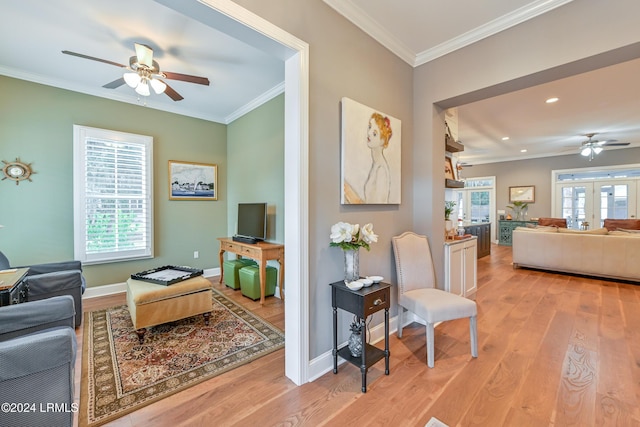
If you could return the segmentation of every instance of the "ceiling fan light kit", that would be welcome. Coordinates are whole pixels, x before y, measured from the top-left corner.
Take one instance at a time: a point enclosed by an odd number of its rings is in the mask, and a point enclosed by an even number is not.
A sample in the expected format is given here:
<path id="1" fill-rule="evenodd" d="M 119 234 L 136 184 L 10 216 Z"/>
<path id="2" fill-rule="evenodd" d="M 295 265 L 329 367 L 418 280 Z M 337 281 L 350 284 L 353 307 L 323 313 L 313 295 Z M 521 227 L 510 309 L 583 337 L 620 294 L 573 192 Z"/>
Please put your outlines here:
<path id="1" fill-rule="evenodd" d="M 617 143 L 616 140 L 610 140 L 600 141 L 591 139 L 598 133 L 589 133 L 584 135 L 584 136 L 588 137 L 588 140 L 583 142 L 580 148 L 580 153 L 582 156 L 589 157 L 589 161 L 593 160 L 595 156 L 602 152 L 604 146 L 626 146 L 631 143 Z"/>
<path id="2" fill-rule="evenodd" d="M 166 89 L 167 85 L 163 82 L 161 80 L 153 79 L 154 80 L 150 80 L 150 84 L 156 94 L 160 94 L 164 92 Z"/>
<path id="3" fill-rule="evenodd" d="M 149 86 L 151 86 L 156 94 L 166 93 L 173 101 L 179 101 L 185 98 L 160 79 L 171 79 L 209 86 L 209 78 L 169 72 L 161 72 L 160 67 L 157 61 L 153 60 L 153 52 L 152 48 L 144 44 L 134 43 L 136 55 L 130 57 L 128 66 L 111 61 L 69 51 L 62 51 L 62 53 L 83 58 L 105 63 L 126 69 L 122 77 L 103 86 L 109 89 L 114 89 L 119 87 L 126 83 L 129 87 L 133 88 L 138 95 L 143 96 L 150 96 L 151 92 Z"/>

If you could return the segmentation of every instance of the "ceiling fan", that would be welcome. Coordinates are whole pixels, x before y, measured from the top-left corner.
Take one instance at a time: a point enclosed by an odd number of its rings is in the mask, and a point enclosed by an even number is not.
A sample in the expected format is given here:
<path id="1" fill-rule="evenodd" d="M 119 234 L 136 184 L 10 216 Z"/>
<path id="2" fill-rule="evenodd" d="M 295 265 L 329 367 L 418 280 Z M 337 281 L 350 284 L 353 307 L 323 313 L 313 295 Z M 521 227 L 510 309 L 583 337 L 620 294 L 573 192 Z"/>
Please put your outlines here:
<path id="1" fill-rule="evenodd" d="M 136 55 L 130 57 L 128 66 L 107 60 L 86 55 L 65 50 L 61 53 L 82 58 L 110 64 L 127 70 L 122 77 L 102 86 L 111 89 L 117 88 L 126 83 L 129 86 L 135 89 L 136 93 L 142 96 L 150 96 L 150 85 L 156 94 L 165 93 L 175 101 L 181 101 L 183 97 L 161 79 L 169 79 L 183 81 L 197 84 L 206 85 L 210 84 L 208 78 L 189 75 L 171 72 L 164 72 L 160 70 L 160 66 L 153 58 L 153 50 L 149 46 L 142 44 L 134 43 Z"/>
<path id="2" fill-rule="evenodd" d="M 602 151 L 603 147 L 610 146 L 626 146 L 630 144 L 629 142 L 624 143 L 620 143 L 615 140 L 605 140 L 603 141 L 593 140 L 593 137 L 598 133 L 588 133 L 583 135 L 589 138 L 587 140 L 582 142 L 580 149 L 580 153 L 582 156 L 589 157 L 589 161 L 592 161 L 594 157 Z"/>

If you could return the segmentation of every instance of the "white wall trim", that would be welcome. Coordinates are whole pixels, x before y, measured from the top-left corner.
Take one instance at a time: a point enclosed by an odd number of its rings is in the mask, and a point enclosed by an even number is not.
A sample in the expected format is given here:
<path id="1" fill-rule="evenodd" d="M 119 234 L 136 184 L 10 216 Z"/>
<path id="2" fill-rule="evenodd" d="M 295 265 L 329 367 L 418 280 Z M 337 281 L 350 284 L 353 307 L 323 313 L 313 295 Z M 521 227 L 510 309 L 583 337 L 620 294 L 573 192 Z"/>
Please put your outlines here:
<path id="1" fill-rule="evenodd" d="M 285 192 L 285 257 L 286 261 L 285 278 L 286 287 L 285 310 L 285 375 L 297 385 L 308 382 L 309 356 L 309 245 L 308 178 L 309 66 L 309 48 L 308 44 L 246 9 L 229 0 L 198 0 L 203 4 L 232 19 L 244 26 L 276 42 L 281 46 L 285 65 Z"/>
<path id="2" fill-rule="evenodd" d="M 229 124 L 239 118 L 259 107 L 282 93 L 285 91 L 285 82 L 282 82 L 253 100 L 249 102 L 233 112 L 225 118 L 225 124 Z"/>
<path id="3" fill-rule="evenodd" d="M 413 65 L 416 67 L 491 36 L 568 3 L 574 0 L 538 0 L 533 2 L 467 32 L 451 39 L 441 44 L 417 54 L 415 63 Z"/>

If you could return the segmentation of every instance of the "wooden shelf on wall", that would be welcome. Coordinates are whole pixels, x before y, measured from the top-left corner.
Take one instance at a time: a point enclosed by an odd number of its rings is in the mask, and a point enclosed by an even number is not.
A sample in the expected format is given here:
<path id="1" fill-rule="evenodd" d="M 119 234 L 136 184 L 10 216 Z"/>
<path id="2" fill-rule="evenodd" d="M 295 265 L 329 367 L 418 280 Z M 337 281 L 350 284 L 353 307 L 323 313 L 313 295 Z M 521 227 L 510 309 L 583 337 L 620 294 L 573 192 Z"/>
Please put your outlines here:
<path id="1" fill-rule="evenodd" d="M 445 135 L 445 150 L 452 153 L 464 151 L 464 146 L 447 135 L 446 137 Z"/>
<path id="2" fill-rule="evenodd" d="M 445 179 L 445 188 L 464 188 L 464 181 L 460 181 L 449 179 Z"/>

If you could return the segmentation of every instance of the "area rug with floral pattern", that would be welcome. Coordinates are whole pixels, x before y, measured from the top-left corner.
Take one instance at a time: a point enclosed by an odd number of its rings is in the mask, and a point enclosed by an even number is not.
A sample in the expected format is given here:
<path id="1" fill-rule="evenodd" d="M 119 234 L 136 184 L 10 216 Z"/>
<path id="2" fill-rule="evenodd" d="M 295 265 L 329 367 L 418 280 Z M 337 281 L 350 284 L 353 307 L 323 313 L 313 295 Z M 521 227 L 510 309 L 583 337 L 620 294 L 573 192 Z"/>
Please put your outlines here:
<path id="1" fill-rule="evenodd" d="M 84 318 L 83 350 L 79 426 L 98 426 L 163 398 L 284 347 L 284 334 L 274 326 L 256 316 L 214 289 L 211 318 L 208 327 L 201 315 L 150 328 L 145 335 L 144 343 L 140 344 L 136 334 L 126 305 L 87 313 Z"/>

